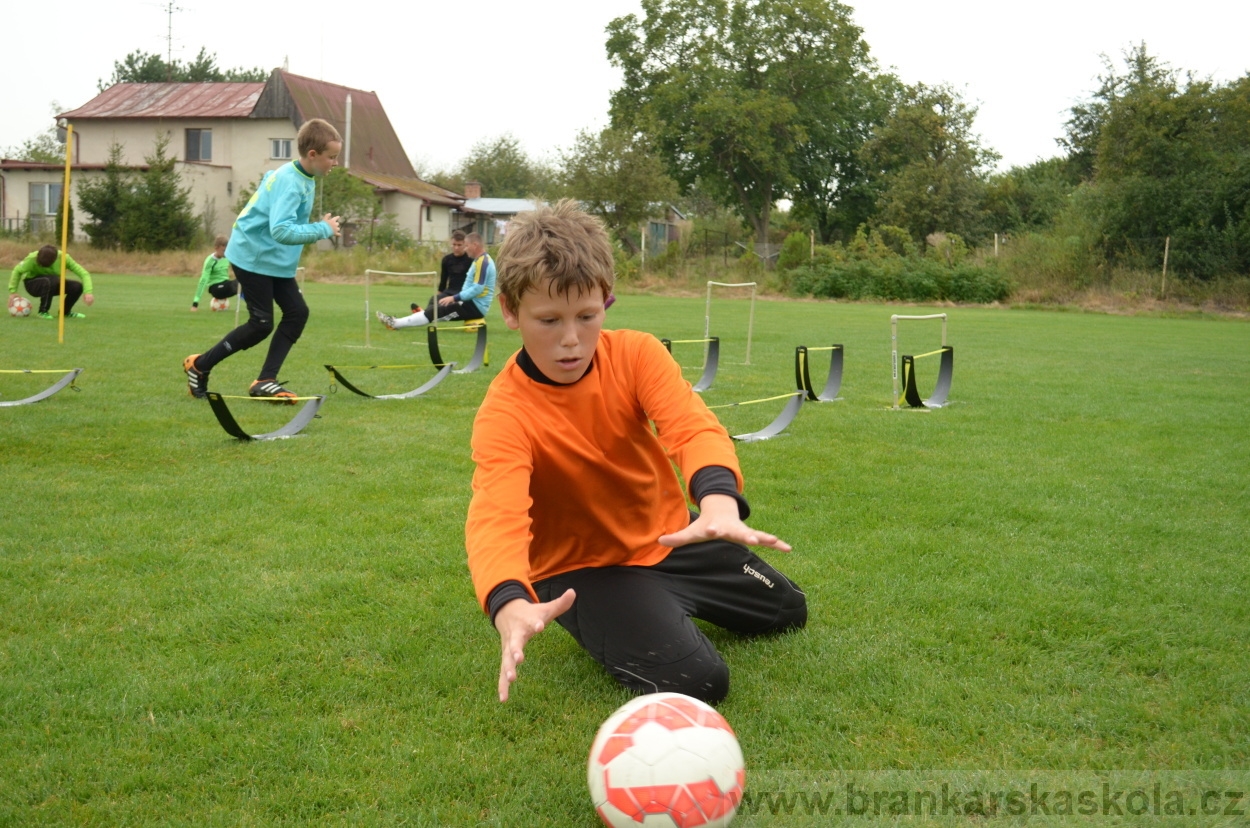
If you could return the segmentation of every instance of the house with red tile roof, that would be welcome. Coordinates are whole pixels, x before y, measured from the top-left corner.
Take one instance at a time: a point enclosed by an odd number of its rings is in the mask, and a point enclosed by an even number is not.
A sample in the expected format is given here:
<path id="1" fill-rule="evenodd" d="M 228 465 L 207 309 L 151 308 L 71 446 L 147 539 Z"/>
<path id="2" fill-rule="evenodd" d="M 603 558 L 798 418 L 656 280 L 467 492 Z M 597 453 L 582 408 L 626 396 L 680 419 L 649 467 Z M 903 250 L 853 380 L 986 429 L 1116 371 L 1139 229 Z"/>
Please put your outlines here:
<path id="1" fill-rule="evenodd" d="M 75 182 L 100 174 L 114 142 L 122 148 L 123 164 L 140 168 L 160 135 L 168 140 L 167 154 L 173 155 L 194 207 L 210 234 L 229 232 L 242 194 L 254 187 L 264 173 L 298 156 L 295 138 L 302 123 L 317 116 L 333 124 L 345 138 L 341 164 L 351 173 L 373 185 L 382 202 L 382 212 L 395 214 L 399 224 L 420 241 L 446 241 L 455 222 L 463 223 L 464 196 L 419 179 L 376 93 L 316 80 L 276 68 L 265 83 L 212 82 L 196 83 L 123 83 L 114 85 L 80 107 L 57 116 L 74 127 L 71 160 Z M 7 227 L 25 215 L 28 221 L 51 221 L 59 208 L 62 166 L 0 160 L 0 215 Z M 81 225 L 87 219 L 78 212 L 74 193 L 76 235 L 82 239 Z"/>

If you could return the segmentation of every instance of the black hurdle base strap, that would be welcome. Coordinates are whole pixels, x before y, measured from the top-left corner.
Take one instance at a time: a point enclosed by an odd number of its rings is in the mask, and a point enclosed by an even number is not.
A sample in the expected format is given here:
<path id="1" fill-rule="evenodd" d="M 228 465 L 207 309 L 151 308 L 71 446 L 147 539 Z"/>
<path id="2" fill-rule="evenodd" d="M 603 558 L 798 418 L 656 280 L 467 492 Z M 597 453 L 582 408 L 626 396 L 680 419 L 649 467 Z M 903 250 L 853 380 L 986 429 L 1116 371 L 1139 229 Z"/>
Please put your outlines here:
<path id="1" fill-rule="evenodd" d="M 379 395 L 373 395 L 363 391 L 344 378 L 339 367 L 327 364 L 323 365 L 331 375 L 331 391 L 335 391 L 335 383 L 339 384 L 350 391 L 366 398 L 383 400 L 410 399 L 423 395 L 441 383 L 455 367 L 456 363 L 452 362 L 442 366 L 433 378 L 415 389 L 403 393 Z M 400 367 L 415 367 L 413 366 L 369 366 L 373 368 Z"/>
<path id="2" fill-rule="evenodd" d="M 681 344 L 692 343 L 707 343 L 707 353 L 701 377 L 692 387 L 693 392 L 700 393 L 710 389 L 717 373 L 719 360 L 719 337 L 710 337 L 705 339 L 689 340 L 672 340 L 661 337 L 661 341 L 669 352 L 672 353 L 672 344 L 677 343 Z"/>
<path id="3" fill-rule="evenodd" d="M 459 374 L 471 373 L 488 363 L 487 340 L 487 326 L 484 322 L 477 326 L 466 325 L 456 326 L 456 329 L 477 330 L 477 336 L 473 356 L 465 367 L 453 372 Z M 427 329 L 427 341 L 431 362 L 437 367 L 441 368 L 446 364 L 442 358 L 438 342 L 438 325 L 429 325 Z"/>
<path id="4" fill-rule="evenodd" d="M 224 431 L 242 441 L 267 441 L 290 438 L 298 435 L 307 424 L 314 418 L 325 399 L 324 394 L 307 398 L 304 405 L 288 423 L 276 431 L 257 435 L 250 434 L 241 427 L 234 418 L 221 394 L 210 391 L 206 393 L 210 405 Z M 266 398 L 257 398 L 266 401 L 271 401 Z"/>
<path id="5" fill-rule="evenodd" d="M 809 348 L 801 345 L 796 347 L 795 359 L 796 387 L 805 392 L 807 400 L 815 402 L 832 402 L 838 399 L 843 374 L 844 352 L 843 345 L 835 344 L 829 347 Z M 810 374 L 810 351 L 831 350 L 830 366 L 823 390 L 818 394 L 814 391 Z"/>
<path id="6" fill-rule="evenodd" d="M 937 352 L 931 352 L 940 355 L 939 371 L 933 394 L 927 399 L 922 399 L 919 394 L 915 376 L 915 357 L 908 355 L 902 356 L 904 399 L 911 408 L 941 408 L 948 402 L 953 372 L 953 346 L 944 346 Z"/>
<path id="7" fill-rule="evenodd" d="M 80 390 L 74 383 L 78 375 L 82 372 L 83 368 L 74 368 L 67 371 L 56 383 L 34 395 L 22 399 L 6 401 L 0 401 L 0 407 L 12 407 L 34 403 L 52 396 L 67 386 Z M 25 374 L 46 373 L 60 373 L 60 370 L 42 370 L 20 369 L 22 370 L 4 371 L 0 373 L 21 373 Z"/>

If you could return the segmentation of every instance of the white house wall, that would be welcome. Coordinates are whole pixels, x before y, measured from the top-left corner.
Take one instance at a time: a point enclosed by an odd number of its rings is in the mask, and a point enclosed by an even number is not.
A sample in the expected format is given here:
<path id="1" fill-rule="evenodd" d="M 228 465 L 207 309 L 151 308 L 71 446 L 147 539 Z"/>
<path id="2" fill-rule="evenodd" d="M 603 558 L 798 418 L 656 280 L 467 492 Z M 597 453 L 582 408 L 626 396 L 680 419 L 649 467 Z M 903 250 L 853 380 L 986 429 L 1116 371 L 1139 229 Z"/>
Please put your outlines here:
<path id="1" fill-rule="evenodd" d="M 200 218 L 208 207 L 213 215 L 211 223 L 214 233 L 228 233 L 236 214 L 235 205 L 243 191 L 255 185 L 265 171 L 278 168 L 288 159 L 270 159 L 271 139 L 291 139 L 293 157 L 299 153 L 295 145 L 296 129 L 288 119 L 178 119 L 146 120 L 101 119 L 75 123 L 75 132 L 79 139 L 77 164 L 106 163 L 111 145 L 115 142 L 122 145 L 122 164 L 140 166 L 153 151 L 158 134 L 163 133 L 170 138 L 166 153 L 182 162 L 177 166 L 184 182 L 190 189 L 190 199 L 195 215 Z M 185 162 L 186 129 L 212 129 L 212 159 L 208 162 Z"/>

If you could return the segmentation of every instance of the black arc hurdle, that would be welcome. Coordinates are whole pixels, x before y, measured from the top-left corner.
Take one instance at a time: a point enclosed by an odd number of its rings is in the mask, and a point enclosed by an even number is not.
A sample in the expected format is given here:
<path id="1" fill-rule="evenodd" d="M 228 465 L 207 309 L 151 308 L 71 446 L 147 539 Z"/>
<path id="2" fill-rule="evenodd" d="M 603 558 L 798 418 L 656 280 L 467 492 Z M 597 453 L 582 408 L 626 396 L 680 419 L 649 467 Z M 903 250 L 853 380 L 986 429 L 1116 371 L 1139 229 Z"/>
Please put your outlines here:
<path id="1" fill-rule="evenodd" d="M 703 368 L 703 372 L 699 380 L 692 386 L 692 390 L 698 393 L 708 390 L 711 386 L 717 373 L 719 360 L 719 337 L 711 337 L 704 339 L 680 340 L 660 339 L 671 355 L 673 344 L 683 344 L 706 343 L 708 347 Z"/>
<path id="2" fill-rule="evenodd" d="M 780 399 L 789 399 L 780 413 L 767 425 L 758 431 L 737 435 L 731 435 L 732 439 L 742 442 L 755 442 L 765 440 L 780 434 L 795 419 L 805 400 L 805 392 L 800 390 L 772 397 L 713 406 L 708 406 L 709 410 L 742 406 L 772 401 Z"/>
<path id="3" fill-rule="evenodd" d="M 423 365 L 402 365 L 344 366 L 324 365 L 331 378 L 330 390 L 334 393 L 336 383 L 354 393 L 368 398 L 385 400 L 404 399 L 410 399 L 423 395 L 441 383 L 458 363 L 451 362 L 442 366 L 435 376 L 417 388 L 407 392 L 402 393 L 379 395 L 372 395 L 362 390 L 345 378 L 341 372 L 350 369 L 372 370 L 399 369 L 411 369 L 427 367 Z"/>
<path id="4" fill-rule="evenodd" d="M 948 400 L 953 374 L 953 346 L 944 346 L 938 350 L 914 356 L 902 355 L 902 366 L 904 393 L 904 399 L 911 408 L 939 408 L 944 406 Z M 922 399 L 918 391 L 915 375 L 915 360 L 940 354 L 938 375 L 933 395 L 926 399 Z"/>
<path id="5" fill-rule="evenodd" d="M 477 335 L 474 353 L 464 368 L 453 371 L 458 374 L 472 373 L 488 363 L 487 342 L 487 327 L 484 322 L 479 325 L 464 325 L 452 327 L 443 326 L 445 330 L 477 330 Z M 429 325 L 427 329 L 427 341 L 431 362 L 437 367 L 441 368 L 448 364 L 443 359 L 440 352 L 438 340 L 439 325 Z"/>
<path id="6" fill-rule="evenodd" d="M 227 433 L 243 441 L 270 441 L 297 436 L 308 423 L 314 418 L 325 399 L 324 395 L 292 398 L 290 402 L 305 401 L 304 405 L 290 421 L 278 430 L 264 434 L 254 435 L 244 430 L 237 422 L 230 411 L 223 395 L 209 390 L 207 396 L 209 403 L 219 422 Z M 259 398 L 232 396 L 228 399 L 241 399 L 275 404 L 276 400 L 272 398 Z M 287 404 L 285 399 L 276 404 Z"/>
<path id="7" fill-rule="evenodd" d="M 801 345 L 796 347 L 795 366 L 797 388 L 805 392 L 807 400 L 815 402 L 831 402 L 837 400 L 842 380 L 844 356 L 843 344 L 835 344 L 831 346 L 811 348 Z M 819 351 L 831 351 L 831 359 L 829 371 L 823 390 L 818 394 L 814 391 L 810 374 L 809 353 Z"/>
<path id="8" fill-rule="evenodd" d="M 31 396 L 16 400 L 0 401 L 0 407 L 11 407 L 34 403 L 52 396 L 67 386 L 80 390 L 74 383 L 78 375 L 83 371 L 82 367 L 72 369 L 26 369 L 4 370 L 0 373 L 38 374 L 51 373 L 60 373 L 64 374 L 59 380 L 49 387 Z"/>

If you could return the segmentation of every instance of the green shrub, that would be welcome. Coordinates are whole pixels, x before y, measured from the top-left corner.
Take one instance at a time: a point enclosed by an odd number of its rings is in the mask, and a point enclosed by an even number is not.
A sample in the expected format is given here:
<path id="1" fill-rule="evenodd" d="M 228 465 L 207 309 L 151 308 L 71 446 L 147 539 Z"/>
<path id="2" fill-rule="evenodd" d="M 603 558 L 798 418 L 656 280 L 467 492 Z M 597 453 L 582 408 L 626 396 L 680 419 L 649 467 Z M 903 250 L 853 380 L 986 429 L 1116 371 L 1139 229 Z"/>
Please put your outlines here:
<path id="1" fill-rule="evenodd" d="M 790 271 L 811 261 L 812 257 L 810 242 L 809 238 L 806 234 L 795 232 L 786 236 L 778 256 L 777 269 L 783 272 Z"/>

